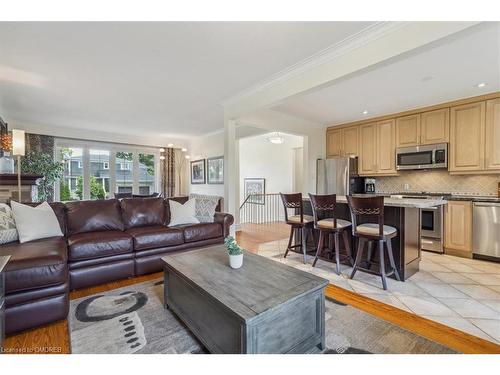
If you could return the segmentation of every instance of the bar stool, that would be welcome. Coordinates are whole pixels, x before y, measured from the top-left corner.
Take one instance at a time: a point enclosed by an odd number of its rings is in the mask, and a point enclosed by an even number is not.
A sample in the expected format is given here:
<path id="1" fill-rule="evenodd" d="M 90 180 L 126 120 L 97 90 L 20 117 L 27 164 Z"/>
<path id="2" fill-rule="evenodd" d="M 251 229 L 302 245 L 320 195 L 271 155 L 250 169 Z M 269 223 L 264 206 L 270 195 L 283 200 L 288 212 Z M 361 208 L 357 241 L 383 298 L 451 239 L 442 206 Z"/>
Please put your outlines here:
<path id="1" fill-rule="evenodd" d="M 372 197 L 366 198 L 347 196 L 348 204 L 351 212 L 353 236 L 358 238 L 358 248 L 355 263 L 350 278 L 352 279 L 358 269 L 363 271 L 381 276 L 383 289 L 387 291 L 387 284 L 386 277 L 394 274 L 397 280 L 401 282 L 400 277 L 395 265 L 392 247 L 392 238 L 397 237 L 397 229 L 390 226 L 384 225 L 384 197 Z M 372 244 L 378 241 L 379 253 L 379 264 L 380 272 L 378 273 L 370 269 L 360 267 L 361 262 L 365 245 L 368 241 L 368 254 L 367 261 L 369 268 L 371 265 L 371 256 Z M 386 244 L 388 258 L 393 271 L 385 273 L 385 260 L 384 243 Z M 359 215 L 376 222 L 357 224 Z"/>
<path id="2" fill-rule="evenodd" d="M 305 265 L 307 262 L 307 231 L 312 231 L 313 225 L 313 217 L 308 215 L 303 215 L 303 206 L 302 195 L 301 193 L 287 194 L 280 193 L 281 198 L 284 206 L 285 218 L 286 223 L 291 226 L 289 241 L 284 257 L 286 257 L 289 251 L 297 248 L 301 248 Z M 300 233 L 300 244 L 292 245 L 294 234 L 297 243 L 297 233 Z M 291 216 L 288 215 L 288 209 L 295 209 L 295 214 Z"/>
<path id="3" fill-rule="evenodd" d="M 336 194 L 326 195 L 317 195 L 309 194 L 313 213 L 314 223 L 314 227 L 320 234 L 315 258 L 312 266 L 315 267 L 317 260 L 321 258 L 327 260 L 321 256 L 324 250 L 325 236 L 331 244 L 331 237 L 334 236 L 334 246 L 336 269 L 336 273 L 340 276 L 340 234 L 342 234 L 345 248 L 349 262 L 352 266 L 353 262 L 350 244 L 348 236 L 348 231 L 351 227 L 351 222 L 336 217 Z M 328 248 L 328 252 L 333 256 L 333 249 Z"/>

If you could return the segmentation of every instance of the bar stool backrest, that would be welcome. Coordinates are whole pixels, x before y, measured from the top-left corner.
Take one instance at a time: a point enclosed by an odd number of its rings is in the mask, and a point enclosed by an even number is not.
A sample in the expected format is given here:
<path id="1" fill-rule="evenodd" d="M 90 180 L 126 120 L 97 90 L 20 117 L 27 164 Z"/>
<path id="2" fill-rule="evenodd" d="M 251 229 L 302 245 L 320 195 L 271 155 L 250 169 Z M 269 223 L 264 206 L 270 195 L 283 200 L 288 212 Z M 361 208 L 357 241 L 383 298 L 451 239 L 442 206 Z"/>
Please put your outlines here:
<path id="1" fill-rule="evenodd" d="M 384 213 L 384 196 L 370 197 L 360 197 L 346 196 L 351 214 L 353 233 L 356 236 L 356 229 L 358 225 L 358 218 L 362 217 L 372 223 L 378 223 L 379 227 L 379 236 L 383 237 Z"/>
<path id="2" fill-rule="evenodd" d="M 300 222 L 303 223 L 303 207 L 302 194 L 298 193 L 286 194 L 280 193 L 281 198 L 284 206 L 285 219 L 288 223 L 289 218 L 288 217 L 288 209 L 294 209 L 294 213 L 300 215 Z"/>
<path id="3" fill-rule="evenodd" d="M 315 227 L 318 221 L 324 219 L 333 218 L 332 224 L 332 228 L 337 228 L 336 201 L 336 194 L 322 195 L 314 195 L 309 193 L 310 200 L 313 213 Z"/>

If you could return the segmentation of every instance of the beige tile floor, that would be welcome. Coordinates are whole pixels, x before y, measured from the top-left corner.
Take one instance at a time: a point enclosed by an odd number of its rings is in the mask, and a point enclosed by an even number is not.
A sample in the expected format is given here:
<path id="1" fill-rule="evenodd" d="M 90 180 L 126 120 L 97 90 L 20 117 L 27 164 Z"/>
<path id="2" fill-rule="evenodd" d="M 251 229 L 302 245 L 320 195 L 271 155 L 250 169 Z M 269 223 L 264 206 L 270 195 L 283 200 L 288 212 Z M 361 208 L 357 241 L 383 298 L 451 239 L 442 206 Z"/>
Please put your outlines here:
<path id="1" fill-rule="evenodd" d="M 335 273 L 334 264 L 319 260 L 315 268 L 312 267 L 313 256 L 308 256 L 308 264 L 303 264 L 301 255 L 292 252 L 286 259 L 282 257 L 287 244 L 285 239 L 259 245 L 258 253 L 289 265 L 328 279 L 333 284 L 438 322 L 493 342 L 500 344 L 500 264 L 427 252 L 423 252 L 420 271 L 404 282 L 388 279 L 388 291 L 384 291 L 381 284 L 380 277 L 358 271 L 353 280 L 349 279 L 351 267 L 342 266 L 340 276 Z"/>

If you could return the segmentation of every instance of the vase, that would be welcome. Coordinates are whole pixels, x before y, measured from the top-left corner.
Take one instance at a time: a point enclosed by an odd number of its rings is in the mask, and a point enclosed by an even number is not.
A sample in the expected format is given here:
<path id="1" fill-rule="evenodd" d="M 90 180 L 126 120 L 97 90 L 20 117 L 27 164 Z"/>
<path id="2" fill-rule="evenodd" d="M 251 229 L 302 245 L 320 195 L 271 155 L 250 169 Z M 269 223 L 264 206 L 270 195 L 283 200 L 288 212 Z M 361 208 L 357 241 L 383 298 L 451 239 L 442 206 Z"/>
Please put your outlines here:
<path id="1" fill-rule="evenodd" d="M 14 173 L 14 160 L 10 155 L 10 153 L 3 153 L 5 154 L 1 157 L 0 158 L 0 173 L 10 174 Z"/>
<path id="2" fill-rule="evenodd" d="M 243 259 L 243 252 L 242 254 L 236 255 L 229 255 L 229 263 L 231 268 L 236 269 L 240 268 L 242 267 Z"/>

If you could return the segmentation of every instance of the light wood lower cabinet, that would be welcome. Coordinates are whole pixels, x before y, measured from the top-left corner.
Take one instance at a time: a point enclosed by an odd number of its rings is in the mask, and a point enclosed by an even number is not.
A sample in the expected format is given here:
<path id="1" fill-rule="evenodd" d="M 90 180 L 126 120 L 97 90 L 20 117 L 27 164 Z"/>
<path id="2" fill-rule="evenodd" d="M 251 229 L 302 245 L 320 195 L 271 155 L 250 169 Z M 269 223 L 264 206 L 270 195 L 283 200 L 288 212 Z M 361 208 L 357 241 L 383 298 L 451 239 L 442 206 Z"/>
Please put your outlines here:
<path id="1" fill-rule="evenodd" d="M 444 244 L 445 248 L 445 252 L 452 253 L 455 255 L 471 256 L 472 252 L 472 201 L 449 201 L 444 210 L 445 239 Z"/>
<path id="2" fill-rule="evenodd" d="M 500 170 L 500 98 L 496 99 L 488 100 L 486 103 L 486 133 L 485 156 L 485 170 Z"/>

